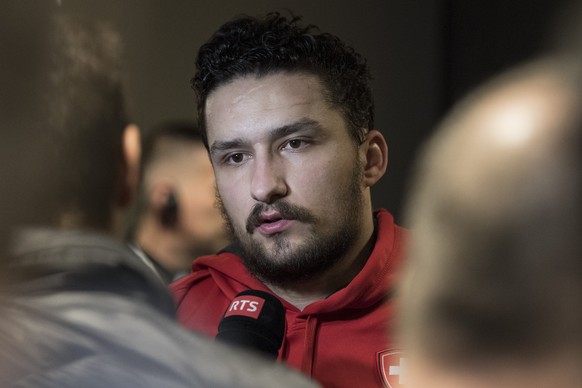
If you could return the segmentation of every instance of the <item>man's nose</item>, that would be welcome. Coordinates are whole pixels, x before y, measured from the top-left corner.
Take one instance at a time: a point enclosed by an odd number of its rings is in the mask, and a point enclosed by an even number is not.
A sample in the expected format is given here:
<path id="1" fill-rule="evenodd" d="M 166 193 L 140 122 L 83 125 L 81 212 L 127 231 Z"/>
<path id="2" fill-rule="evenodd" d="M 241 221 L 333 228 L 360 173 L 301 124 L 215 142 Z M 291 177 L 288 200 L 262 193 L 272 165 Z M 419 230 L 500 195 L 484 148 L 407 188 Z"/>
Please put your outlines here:
<path id="1" fill-rule="evenodd" d="M 278 161 L 273 158 L 256 158 L 254 168 L 251 185 L 251 195 L 256 201 L 269 204 L 288 194 L 288 188 L 284 176 L 284 168 Z"/>

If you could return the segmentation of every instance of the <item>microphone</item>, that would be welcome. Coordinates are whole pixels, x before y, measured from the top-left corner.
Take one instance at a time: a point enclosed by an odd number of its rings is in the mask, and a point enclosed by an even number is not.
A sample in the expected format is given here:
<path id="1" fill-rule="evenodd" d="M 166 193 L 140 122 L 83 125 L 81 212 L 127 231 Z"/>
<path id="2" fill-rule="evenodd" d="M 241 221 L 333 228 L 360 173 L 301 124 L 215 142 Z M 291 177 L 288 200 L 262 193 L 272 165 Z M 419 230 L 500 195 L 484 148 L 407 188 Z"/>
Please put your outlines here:
<path id="1" fill-rule="evenodd" d="M 231 302 L 219 324 L 216 340 L 236 346 L 256 351 L 270 359 L 276 359 L 283 340 L 285 329 L 285 310 L 281 302 L 272 294 L 256 290 L 247 290 L 238 294 Z"/>

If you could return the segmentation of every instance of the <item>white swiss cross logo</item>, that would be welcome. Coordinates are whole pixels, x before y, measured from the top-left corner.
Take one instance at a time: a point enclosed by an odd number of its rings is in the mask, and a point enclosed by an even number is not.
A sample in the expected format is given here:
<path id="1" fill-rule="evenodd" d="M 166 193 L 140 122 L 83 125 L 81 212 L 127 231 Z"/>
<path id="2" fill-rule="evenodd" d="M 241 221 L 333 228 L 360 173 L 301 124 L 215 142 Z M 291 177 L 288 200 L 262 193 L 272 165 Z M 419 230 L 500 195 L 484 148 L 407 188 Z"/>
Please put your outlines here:
<path id="1" fill-rule="evenodd" d="M 402 351 L 395 349 L 389 349 L 378 353 L 378 370 L 380 374 L 380 377 L 385 386 L 389 388 L 395 388 L 400 387 L 406 384 L 406 359 Z"/>

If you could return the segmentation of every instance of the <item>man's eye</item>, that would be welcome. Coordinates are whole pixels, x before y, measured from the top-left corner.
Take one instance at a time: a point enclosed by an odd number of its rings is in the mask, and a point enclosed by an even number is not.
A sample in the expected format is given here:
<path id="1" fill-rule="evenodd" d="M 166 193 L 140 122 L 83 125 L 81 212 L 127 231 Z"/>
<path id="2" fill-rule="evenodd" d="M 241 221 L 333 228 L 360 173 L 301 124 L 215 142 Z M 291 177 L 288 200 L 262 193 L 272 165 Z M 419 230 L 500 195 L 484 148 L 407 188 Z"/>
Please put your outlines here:
<path id="1" fill-rule="evenodd" d="M 302 142 L 303 141 L 297 140 L 292 140 L 288 143 L 291 148 L 299 148 L 301 146 Z"/>
<path id="2" fill-rule="evenodd" d="M 244 160 L 245 162 L 245 154 L 241 153 L 236 153 L 227 157 L 226 162 L 229 164 L 238 164 L 243 162 Z"/>
<path id="3" fill-rule="evenodd" d="M 305 140 L 297 139 L 292 139 L 285 143 L 284 146 L 281 148 L 286 149 L 299 149 L 306 146 L 308 144 Z"/>

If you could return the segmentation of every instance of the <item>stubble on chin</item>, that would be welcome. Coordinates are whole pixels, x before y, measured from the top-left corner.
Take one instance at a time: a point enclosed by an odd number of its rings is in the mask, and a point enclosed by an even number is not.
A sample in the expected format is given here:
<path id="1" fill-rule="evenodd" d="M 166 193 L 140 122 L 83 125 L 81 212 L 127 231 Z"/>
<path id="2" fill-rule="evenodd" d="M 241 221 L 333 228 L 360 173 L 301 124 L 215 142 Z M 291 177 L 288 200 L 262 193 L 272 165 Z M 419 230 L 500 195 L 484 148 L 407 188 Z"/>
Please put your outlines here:
<path id="1" fill-rule="evenodd" d="M 266 237 L 272 244 L 263 244 L 252 237 L 256 232 L 257 215 L 266 208 L 278 210 L 284 218 L 294 219 L 305 224 L 317 225 L 318 219 L 306 209 L 280 201 L 272 205 L 257 204 L 250 213 L 244 228 L 237 230 L 228 214 L 220 197 L 217 192 L 217 203 L 225 223 L 227 229 L 239 246 L 242 253 L 241 259 L 250 273 L 264 283 L 282 288 L 291 289 L 299 283 L 315 278 L 323 274 L 339 262 L 358 239 L 361 215 L 363 208 L 363 194 L 360 189 L 363 173 L 358 166 L 354 166 L 351 184 L 340 194 L 337 211 L 342 213 L 342 217 L 336 220 L 331 231 L 324 234 L 315 234 L 314 229 L 302 235 L 302 243 L 292 243 L 284 232 Z"/>

